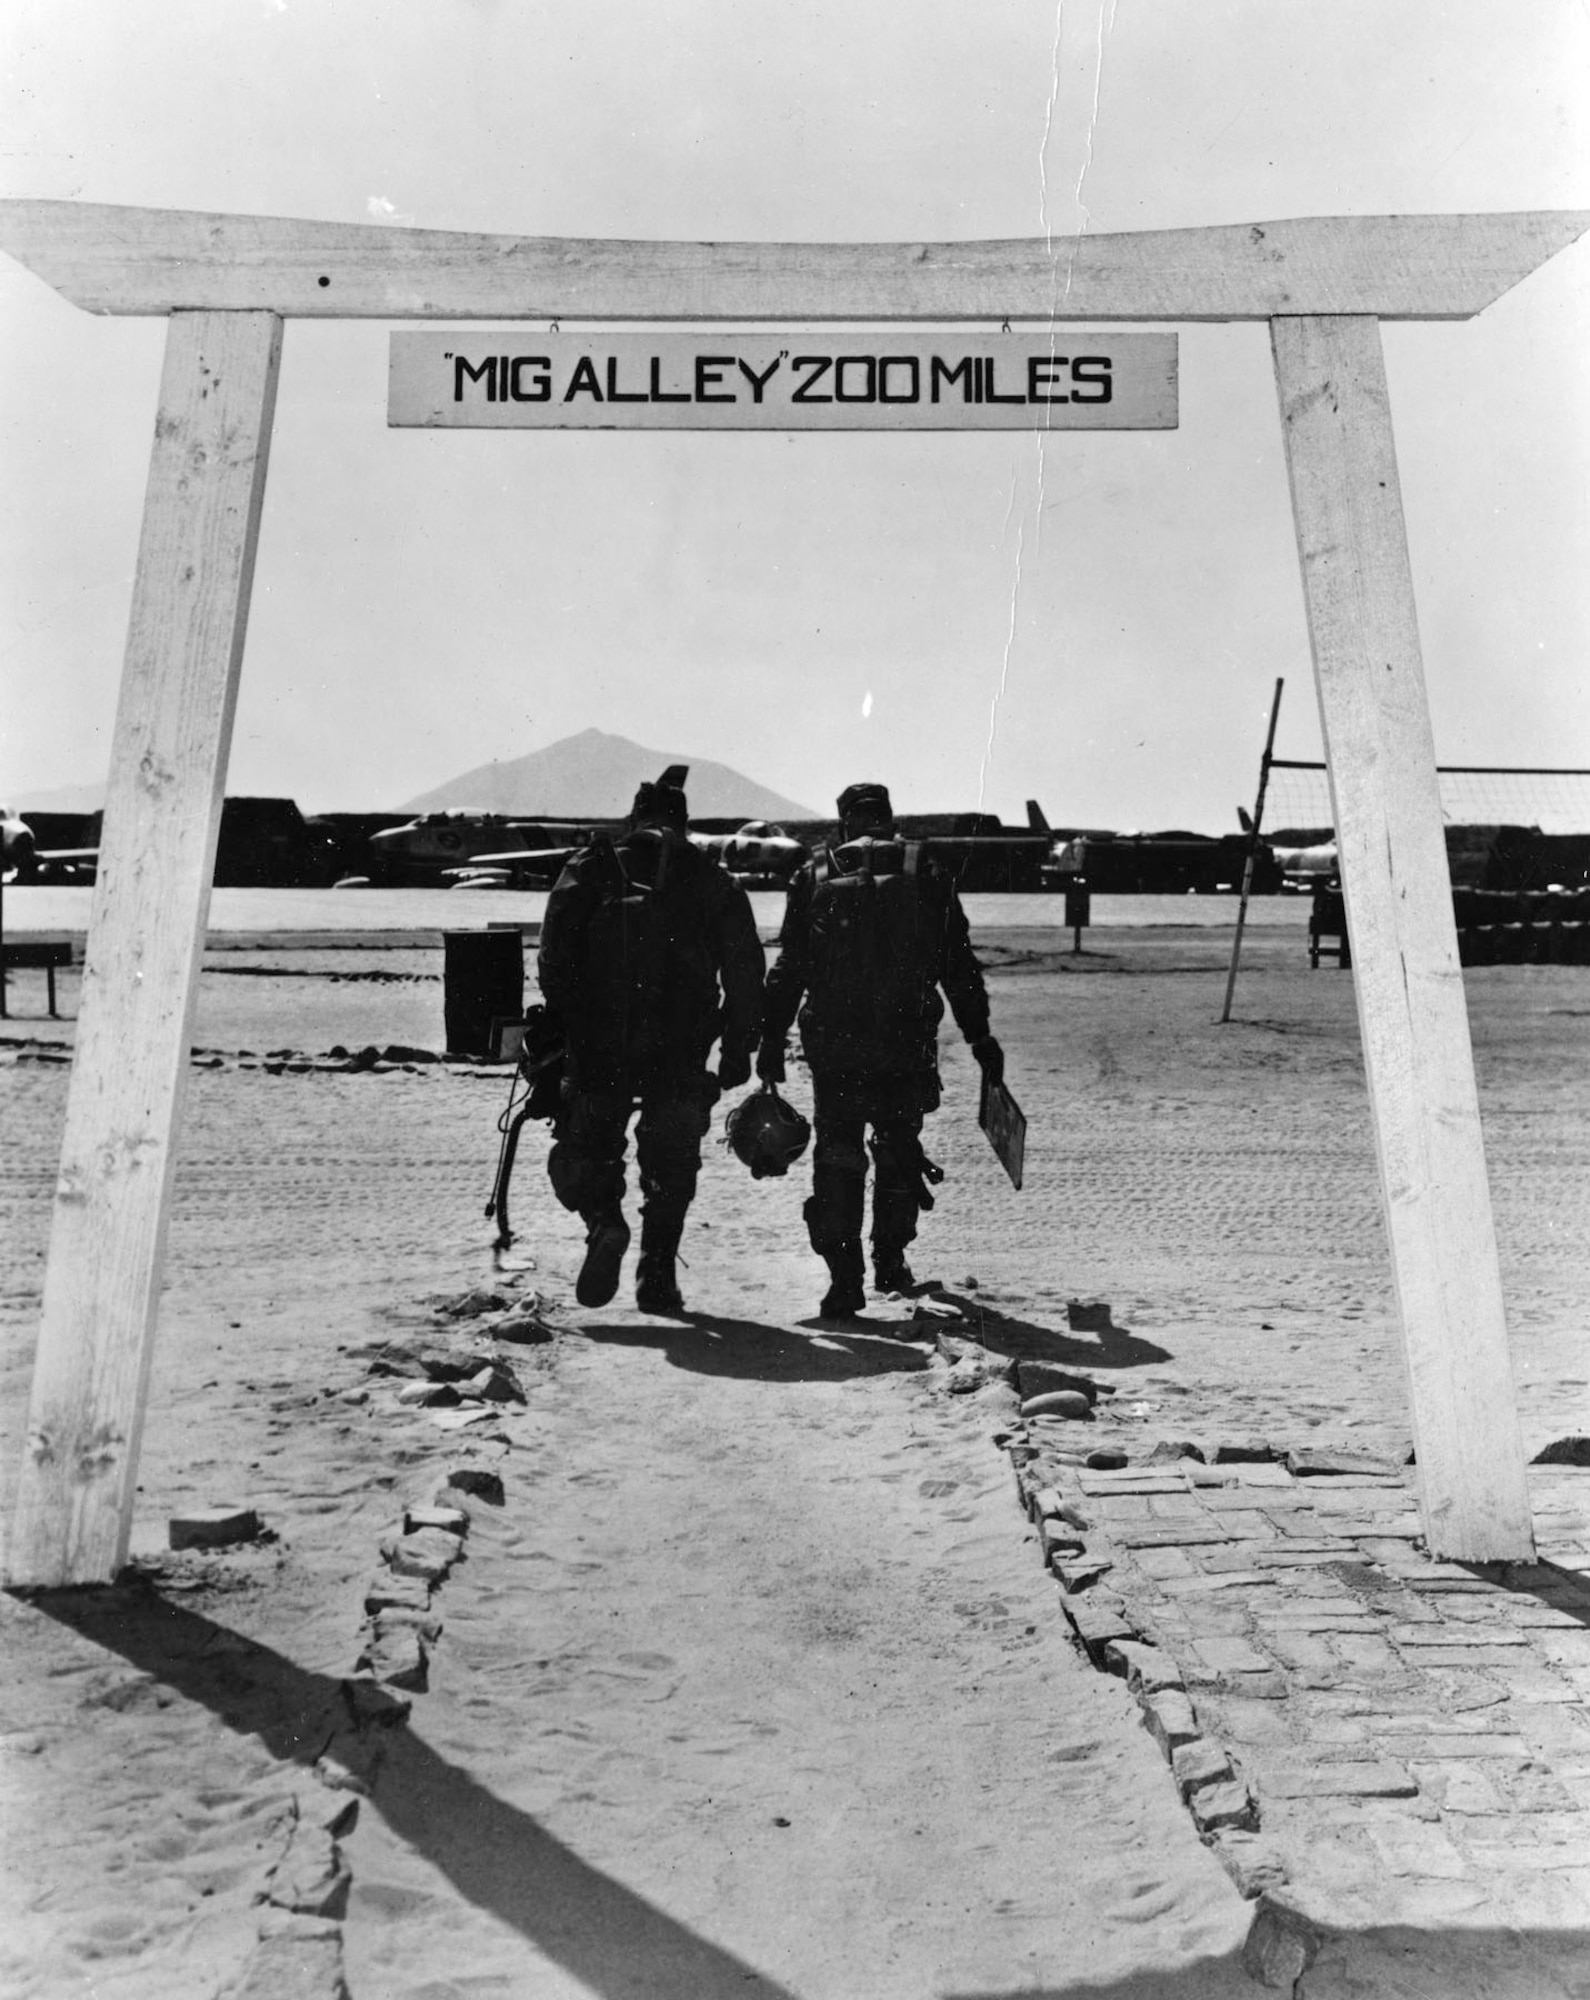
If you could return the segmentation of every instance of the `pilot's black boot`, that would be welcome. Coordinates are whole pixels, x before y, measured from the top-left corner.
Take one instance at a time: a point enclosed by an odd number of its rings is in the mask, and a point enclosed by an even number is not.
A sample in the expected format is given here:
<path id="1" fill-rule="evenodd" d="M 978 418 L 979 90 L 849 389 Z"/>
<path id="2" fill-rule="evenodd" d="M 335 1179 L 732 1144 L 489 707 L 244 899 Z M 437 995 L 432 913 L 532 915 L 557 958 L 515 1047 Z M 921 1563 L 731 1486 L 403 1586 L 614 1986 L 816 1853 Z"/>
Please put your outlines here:
<path id="1" fill-rule="evenodd" d="M 587 1250 L 576 1284 L 576 1299 L 581 1306 L 596 1307 L 608 1304 L 616 1294 L 622 1263 L 630 1241 L 630 1231 L 620 1210 L 613 1208 L 587 1215 Z"/>
<path id="2" fill-rule="evenodd" d="M 675 1254 L 643 1249 L 637 1266 L 636 1305 L 641 1312 L 660 1315 L 680 1315 L 686 1309 L 677 1283 Z"/>
<path id="3" fill-rule="evenodd" d="M 677 1193 L 648 1183 L 642 1210 L 635 1304 L 641 1312 L 676 1316 L 685 1310 L 676 1275 L 676 1259 L 688 1208 L 688 1194 L 681 1200 Z"/>
<path id="4" fill-rule="evenodd" d="M 873 1247 L 874 1291 L 878 1293 L 913 1294 L 916 1289 L 916 1281 L 906 1257 L 904 1245 L 887 1245 L 874 1240 Z"/>
<path id="5" fill-rule="evenodd" d="M 826 1249 L 823 1254 L 830 1274 L 831 1283 L 820 1304 L 819 1315 L 826 1318 L 847 1318 L 862 1312 L 866 1302 L 864 1286 L 864 1262 L 860 1241 L 850 1240 Z"/>

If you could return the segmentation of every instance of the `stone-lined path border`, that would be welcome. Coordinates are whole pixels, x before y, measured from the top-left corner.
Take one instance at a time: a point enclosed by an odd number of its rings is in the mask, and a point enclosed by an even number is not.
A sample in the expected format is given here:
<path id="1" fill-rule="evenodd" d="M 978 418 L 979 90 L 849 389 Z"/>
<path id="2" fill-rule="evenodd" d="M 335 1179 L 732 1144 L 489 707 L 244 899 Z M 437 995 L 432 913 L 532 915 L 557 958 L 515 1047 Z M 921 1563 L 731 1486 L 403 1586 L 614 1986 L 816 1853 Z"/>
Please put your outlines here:
<path id="1" fill-rule="evenodd" d="M 281 1824 L 282 1847 L 260 1883 L 258 1941 L 226 2000 L 350 2000 L 343 1967 L 342 1927 L 353 1880 L 340 1843 L 356 1824 L 360 1799 L 371 1791 L 392 1729 L 405 1725 L 427 1685 L 430 1654 L 443 1633 L 439 1590 L 464 1554 L 473 1509 L 504 1504 L 505 1483 L 488 1456 L 507 1442 L 490 1434 L 491 1420 L 527 1400 L 508 1348 L 547 1343 L 555 1327 L 539 1297 L 509 1291 L 479 1290 L 426 1304 L 423 1331 L 349 1351 L 365 1363 L 365 1382 L 340 1392 L 344 1400 L 377 1406 L 392 1416 L 424 1415 L 436 1435 L 434 1464 L 379 1545 L 379 1558 L 362 1591 L 359 1651 L 341 1687 L 346 1717 L 314 1762 L 312 1782 L 297 1788 Z M 209 1553 L 138 1565 L 155 1583 L 171 1565 L 227 1559 Z"/>

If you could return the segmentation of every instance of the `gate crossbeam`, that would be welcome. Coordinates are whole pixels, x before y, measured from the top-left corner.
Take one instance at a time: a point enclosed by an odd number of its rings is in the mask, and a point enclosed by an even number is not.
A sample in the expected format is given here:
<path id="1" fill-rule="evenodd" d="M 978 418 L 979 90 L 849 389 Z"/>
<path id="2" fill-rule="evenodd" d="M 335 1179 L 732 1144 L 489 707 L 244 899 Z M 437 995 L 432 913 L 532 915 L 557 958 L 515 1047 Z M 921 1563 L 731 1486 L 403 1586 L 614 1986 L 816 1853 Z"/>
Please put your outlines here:
<path id="1" fill-rule="evenodd" d="M 1303 218 L 1202 228 L 1031 239 L 926 243 L 706 243 L 540 238 L 39 200 L 0 200 L 0 247 L 80 307 L 99 313 L 145 315 L 184 310 L 266 310 L 281 317 L 819 321 L 841 320 L 1234 321 L 1289 315 L 1354 314 L 1390 319 L 1461 319 L 1475 315 L 1590 228 L 1590 211 Z"/>

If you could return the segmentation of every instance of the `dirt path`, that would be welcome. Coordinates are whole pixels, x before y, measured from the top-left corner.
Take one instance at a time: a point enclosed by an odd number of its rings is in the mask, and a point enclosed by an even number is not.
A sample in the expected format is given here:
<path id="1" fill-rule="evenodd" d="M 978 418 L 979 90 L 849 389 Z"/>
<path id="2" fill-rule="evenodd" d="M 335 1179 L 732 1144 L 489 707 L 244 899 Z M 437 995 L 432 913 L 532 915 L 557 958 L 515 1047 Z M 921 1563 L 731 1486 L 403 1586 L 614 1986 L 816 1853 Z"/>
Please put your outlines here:
<path id="1" fill-rule="evenodd" d="M 1122 1690 L 1085 1671 L 1064 1642 L 1056 1602 L 1013 1513 L 1009 1469 L 981 1413 L 931 1391 L 925 1348 L 869 1337 L 810 1341 L 750 1322 L 644 1323 L 620 1315 L 560 1344 L 502 1463 L 507 1505 L 477 1511 L 467 1559 L 443 1587 L 446 1632 L 411 1728 L 456 1777 L 415 1788 L 395 1755 L 378 1777 L 375 1804 L 348 1849 L 356 1881 L 347 1930 L 349 1978 L 355 1994 L 693 1996 L 762 1993 L 814 2000 L 1043 1990 L 1225 1960 L 1224 1970 L 1177 1986 L 1188 1996 L 1225 1992 L 1249 1914 L 1211 1856 L 1192 1838 L 1157 1751 L 1132 1718 Z"/>

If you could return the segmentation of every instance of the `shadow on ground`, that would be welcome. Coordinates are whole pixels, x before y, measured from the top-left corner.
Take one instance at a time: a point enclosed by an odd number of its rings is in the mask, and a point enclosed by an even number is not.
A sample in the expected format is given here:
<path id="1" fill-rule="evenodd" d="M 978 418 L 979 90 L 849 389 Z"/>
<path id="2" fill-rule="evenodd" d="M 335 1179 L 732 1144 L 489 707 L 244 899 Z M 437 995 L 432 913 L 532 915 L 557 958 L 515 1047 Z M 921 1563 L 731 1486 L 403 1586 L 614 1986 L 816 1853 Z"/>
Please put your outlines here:
<path id="1" fill-rule="evenodd" d="M 515 1929 L 604 2000 L 795 2000 L 787 1988 L 701 1937 L 581 1858 L 538 1823 L 436 1753 L 406 1725 L 357 1724 L 343 1682 L 303 1669 L 285 1657 L 165 1598 L 144 1578 L 104 1588 L 15 1593 L 26 1605 L 121 1657 L 159 1683 L 212 1711 L 229 1729 L 258 1740 L 279 1762 L 311 1768 L 329 1746 L 342 1756 L 352 1736 L 361 1739 L 372 1780 L 371 1803 L 395 1835 L 445 1875 L 470 1903 Z"/>
<path id="2" fill-rule="evenodd" d="M 769 1381 L 835 1381 L 870 1375 L 920 1371 L 929 1366 L 932 1343 L 941 1327 L 953 1337 L 974 1339 L 991 1353 L 1015 1360 L 1043 1360 L 1102 1375 L 1171 1361 L 1170 1351 L 1114 1322 L 1108 1304 L 1074 1302 L 1068 1307 L 1069 1333 L 993 1311 L 974 1294 L 963 1295 L 934 1286 L 932 1299 L 955 1309 L 961 1319 L 909 1321 L 896 1318 L 806 1319 L 791 1327 L 691 1311 L 669 1320 L 588 1322 L 578 1329 L 585 1338 L 602 1343 L 657 1348 L 672 1365 L 699 1373 Z"/>
<path id="3" fill-rule="evenodd" d="M 756 1321 L 689 1312 L 679 1318 L 638 1325 L 632 1322 L 586 1323 L 579 1329 L 585 1338 L 603 1343 L 658 1348 L 671 1365 L 703 1374 L 769 1381 L 832 1381 L 887 1373 L 920 1371 L 930 1365 L 925 1347 L 910 1344 L 913 1339 L 929 1340 L 930 1332 L 883 1321 L 870 1328 L 865 1321 L 804 1323 L 818 1336 Z"/>
<path id="4" fill-rule="evenodd" d="M 1106 1372 L 1156 1365 L 1174 1359 L 1168 1350 L 1114 1322 L 1110 1306 L 1103 1302 L 1072 1301 L 1067 1307 L 1068 1333 L 1006 1315 L 985 1305 L 977 1295 L 936 1289 L 933 1297 L 956 1308 L 983 1347 L 1016 1360 L 1050 1361 L 1086 1372 Z"/>
<path id="5" fill-rule="evenodd" d="M 1583 1993 L 1590 1934 L 1581 1928 L 1511 1930 L 1480 1926 L 1423 1927 L 1409 1924 L 1373 1926 L 1324 1938 L 1307 1968 L 1292 1978 L 1293 1967 L 1272 1967 L 1266 1979 L 1248 1968 L 1249 1947 L 1173 1971 L 1149 1971 L 1099 1983 L 1080 1971 L 1075 1980 L 1009 1989 L 966 1989 L 937 1996 L 937 2000 L 1217 2000 L 1258 2000 L 1263 1993 L 1285 1993 L 1289 2000 L 1572 2000 Z"/>

